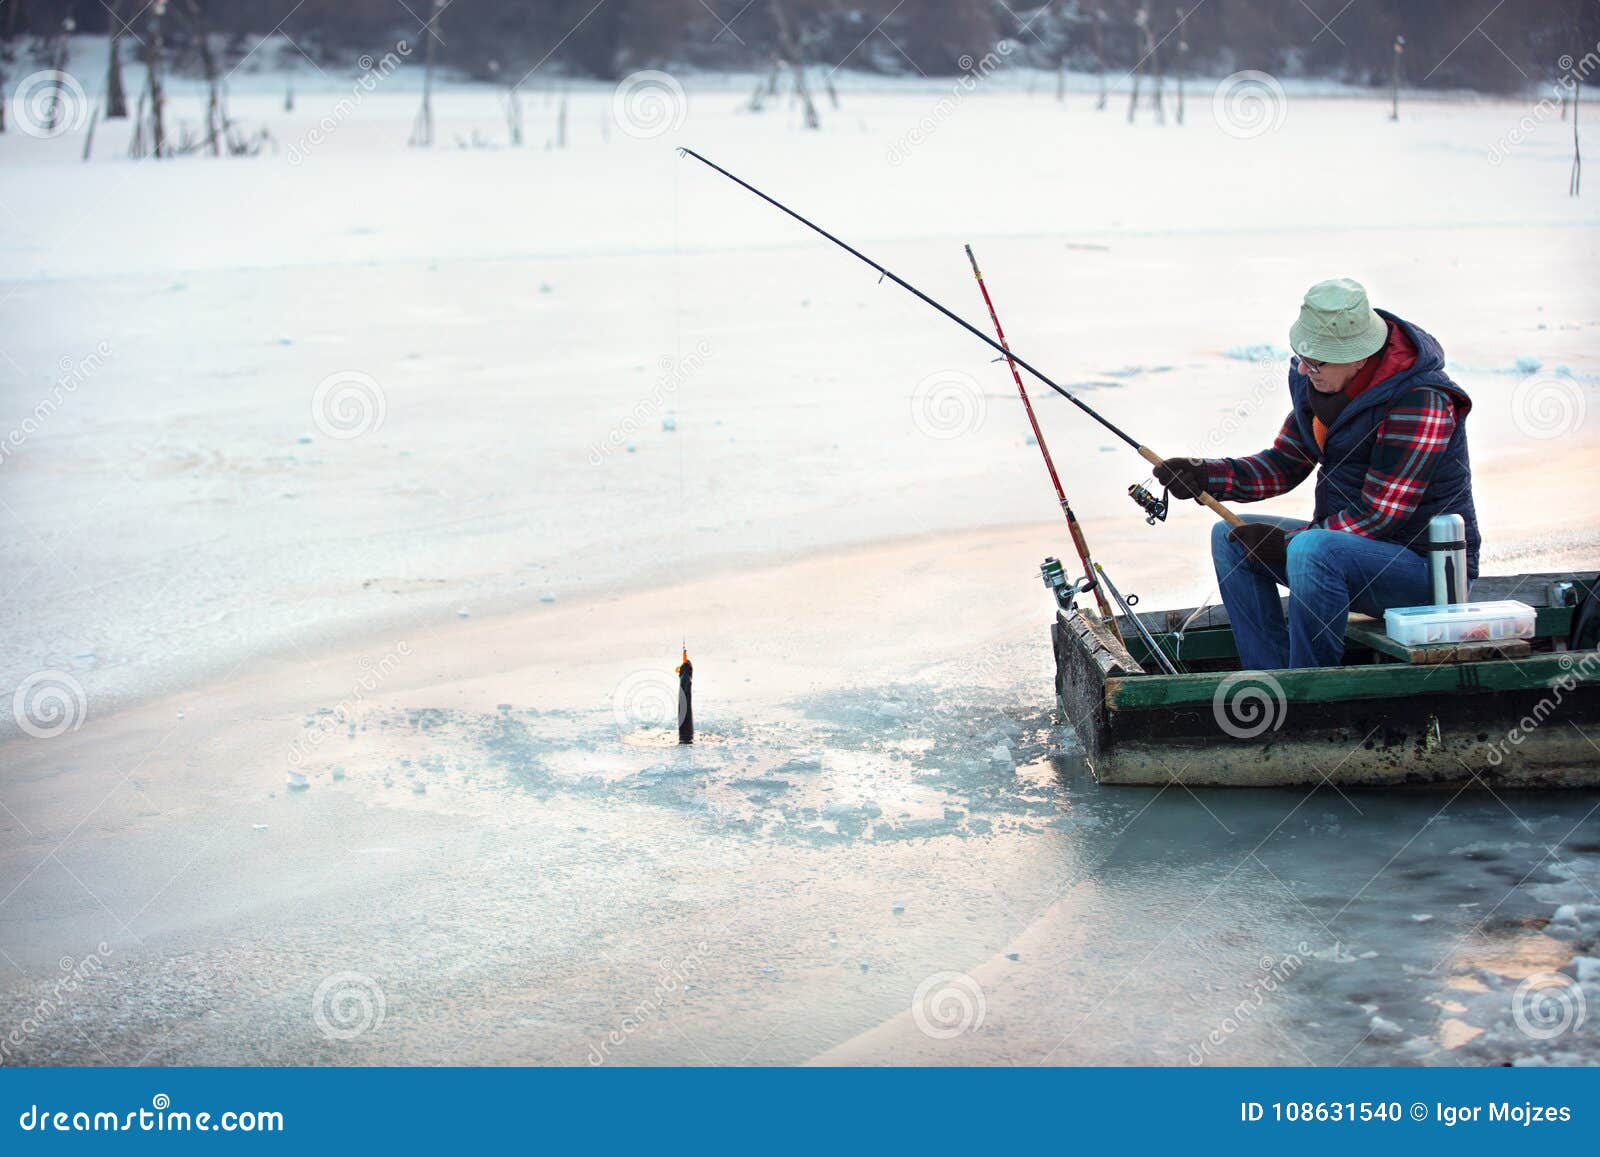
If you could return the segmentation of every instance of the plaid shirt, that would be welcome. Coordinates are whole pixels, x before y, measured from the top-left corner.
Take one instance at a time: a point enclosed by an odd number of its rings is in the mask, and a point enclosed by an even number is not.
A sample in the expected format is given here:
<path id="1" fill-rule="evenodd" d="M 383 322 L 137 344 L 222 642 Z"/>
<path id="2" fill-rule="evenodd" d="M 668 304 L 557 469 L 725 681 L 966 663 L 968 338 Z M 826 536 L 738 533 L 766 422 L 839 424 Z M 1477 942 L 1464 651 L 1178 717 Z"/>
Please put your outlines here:
<path id="1" fill-rule="evenodd" d="M 1376 430 L 1374 450 L 1358 501 L 1329 517 L 1323 528 L 1377 538 L 1394 525 L 1402 523 L 1414 513 L 1457 426 L 1454 401 L 1442 390 L 1421 386 L 1397 398 Z M 1295 415 L 1289 415 L 1271 448 L 1253 456 L 1207 460 L 1207 490 L 1218 499 L 1251 502 L 1273 497 L 1294 489 L 1318 464 L 1319 450 L 1303 441 Z"/>

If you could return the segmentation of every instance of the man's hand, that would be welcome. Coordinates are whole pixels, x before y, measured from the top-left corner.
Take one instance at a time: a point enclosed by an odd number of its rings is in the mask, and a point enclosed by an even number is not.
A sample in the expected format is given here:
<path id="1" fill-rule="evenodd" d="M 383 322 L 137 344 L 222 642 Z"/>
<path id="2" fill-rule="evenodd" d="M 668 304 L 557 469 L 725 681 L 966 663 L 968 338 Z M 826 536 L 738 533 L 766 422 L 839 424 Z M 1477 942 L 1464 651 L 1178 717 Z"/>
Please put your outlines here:
<path id="1" fill-rule="evenodd" d="M 1207 487 L 1207 472 L 1204 459 L 1194 458 L 1167 458 L 1153 470 L 1153 474 L 1158 483 L 1170 490 L 1173 495 L 1181 499 L 1196 499 Z"/>
<path id="2" fill-rule="evenodd" d="M 1247 523 L 1233 529 L 1228 536 L 1229 540 L 1241 545 L 1250 557 L 1259 564 L 1275 572 L 1283 572 L 1286 568 L 1287 541 L 1284 530 L 1276 525 L 1260 523 Z"/>

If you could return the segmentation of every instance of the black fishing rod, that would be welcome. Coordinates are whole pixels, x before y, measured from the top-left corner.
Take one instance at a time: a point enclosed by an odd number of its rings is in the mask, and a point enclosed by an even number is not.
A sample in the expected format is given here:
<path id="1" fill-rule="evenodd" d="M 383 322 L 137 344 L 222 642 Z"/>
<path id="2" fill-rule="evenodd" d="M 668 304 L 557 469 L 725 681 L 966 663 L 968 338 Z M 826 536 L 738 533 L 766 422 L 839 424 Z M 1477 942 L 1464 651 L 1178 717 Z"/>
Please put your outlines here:
<path id="1" fill-rule="evenodd" d="M 1137 595 L 1123 596 L 1100 565 L 1096 562 L 1093 566 L 1099 582 L 1106 586 L 1121 609 L 1125 619 L 1131 623 L 1150 654 L 1168 675 L 1176 675 L 1181 673 L 1162 649 L 1134 610 L 1132 600 L 1136 601 Z"/>
<path id="2" fill-rule="evenodd" d="M 744 188 L 848 252 L 947 317 L 1011 361 L 1029 371 L 1040 381 L 1084 412 L 1132 448 L 1152 466 L 1162 465 L 1162 457 L 1142 444 L 1017 354 L 987 335 L 946 307 L 841 239 L 742 179 L 689 148 L 679 147 L 680 155 L 692 157 Z M 1233 527 L 1243 525 L 1243 520 L 1203 490 L 1196 498 Z"/>

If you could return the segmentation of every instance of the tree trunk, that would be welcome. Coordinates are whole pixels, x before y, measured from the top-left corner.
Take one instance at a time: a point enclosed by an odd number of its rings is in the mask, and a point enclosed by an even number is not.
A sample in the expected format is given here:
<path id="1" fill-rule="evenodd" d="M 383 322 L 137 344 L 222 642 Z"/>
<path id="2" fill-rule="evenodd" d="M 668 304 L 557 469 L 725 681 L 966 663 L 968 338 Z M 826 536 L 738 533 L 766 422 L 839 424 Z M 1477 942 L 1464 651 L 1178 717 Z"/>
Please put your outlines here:
<path id="1" fill-rule="evenodd" d="M 1104 43 L 1104 25 L 1106 14 L 1103 8 L 1097 8 L 1095 12 L 1094 33 L 1095 48 L 1099 85 L 1098 96 L 1095 109 L 1102 112 L 1108 105 L 1108 84 Z"/>
<path id="2" fill-rule="evenodd" d="M 1164 80 L 1164 69 L 1159 46 L 1154 37 L 1152 28 L 1146 27 L 1146 36 L 1154 74 L 1154 106 L 1158 125 L 1165 125 L 1165 112 L 1163 96 Z"/>
<path id="3" fill-rule="evenodd" d="M 521 147 L 523 143 L 523 130 L 524 120 L 519 88 L 514 84 L 507 88 L 506 97 L 506 105 L 509 137 L 512 147 Z"/>
<path id="4" fill-rule="evenodd" d="M 808 89 L 804 69 L 804 60 L 781 0 L 769 0 L 778 32 L 783 52 L 792 63 L 796 93 L 802 102 L 806 128 L 813 130 L 820 128 L 820 119 Z"/>
<path id="5" fill-rule="evenodd" d="M 58 74 L 67 74 L 69 61 L 69 43 L 67 34 L 71 31 L 72 23 L 69 19 L 62 27 L 52 33 L 50 45 L 50 67 Z M 60 118 L 65 102 L 61 100 L 55 100 L 50 103 L 45 127 L 48 134 L 54 137 L 61 127 Z"/>
<path id="6" fill-rule="evenodd" d="M 1133 83 L 1128 112 L 1128 123 L 1132 124 L 1135 120 L 1141 83 L 1141 78 L 1152 54 L 1151 47 L 1153 39 L 1149 27 L 1149 16 L 1146 10 L 1139 8 L 1135 14 L 1135 27 L 1141 35 L 1145 51 L 1135 63 L 1132 73 Z"/>
<path id="7" fill-rule="evenodd" d="M 1392 102 L 1391 121 L 1397 121 L 1399 117 L 1398 104 L 1401 57 L 1403 53 L 1404 41 L 1403 36 L 1397 36 L 1394 43 L 1393 50 L 1391 78 L 1392 92 Z"/>
<path id="8" fill-rule="evenodd" d="M 127 103 L 122 72 L 120 43 L 124 33 L 124 25 L 121 18 L 122 0 L 111 0 L 107 7 L 110 15 L 109 38 L 109 49 L 104 119 L 127 119 Z"/>
<path id="9" fill-rule="evenodd" d="M 10 88 L 9 75 L 15 59 L 15 40 L 19 14 L 26 0 L 12 0 L 4 5 L 3 17 L 0 17 L 0 133 L 6 132 L 6 116 L 9 102 L 7 98 Z"/>
<path id="10" fill-rule="evenodd" d="M 1175 10 L 1176 20 L 1173 31 L 1177 38 L 1175 57 L 1176 109 L 1176 121 L 1179 126 L 1183 125 L 1185 116 L 1184 93 L 1184 76 L 1189 45 L 1182 31 L 1182 25 L 1185 15 L 1183 8 L 1179 7 Z"/>
<path id="11" fill-rule="evenodd" d="M 435 47 L 438 39 L 437 27 L 443 13 L 445 0 L 432 0 L 433 17 L 423 29 L 425 38 L 424 78 L 422 101 L 409 143 L 414 146 L 432 147 L 434 135 L 434 123 L 431 102 L 431 93 L 435 62 Z"/>
<path id="12" fill-rule="evenodd" d="M 164 49 L 160 25 L 160 19 L 166 7 L 164 0 L 156 0 L 151 9 L 146 56 L 151 121 L 152 153 L 155 158 L 160 159 L 166 156 L 165 102 L 162 75 L 164 64 Z"/>
<path id="13" fill-rule="evenodd" d="M 83 162 L 88 162 L 91 158 L 96 126 L 100 113 L 100 108 L 98 102 L 91 110 L 82 158 Z"/>
<path id="14" fill-rule="evenodd" d="M 1574 158 L 1569 186 L 1569 196 L 1578 197 L 1581 192 L 1581 156 L 1579 132 L 1579 112 L 1581 105 L 1581 76 L 1574 75 L 1573 124 Z"/>
<path id="15" fill-rule="evenodd" d="M 227 126 L 220 93 L 221 78 L 217 60 L 209 36 L 209 28 L 200 0 L 186 0 L 187 18 L 200 55 L 203 71 L 208 87 L 208 99 L 206 121 L 206 135 L 209 149 L 213 156 L 220 156 Z"/>

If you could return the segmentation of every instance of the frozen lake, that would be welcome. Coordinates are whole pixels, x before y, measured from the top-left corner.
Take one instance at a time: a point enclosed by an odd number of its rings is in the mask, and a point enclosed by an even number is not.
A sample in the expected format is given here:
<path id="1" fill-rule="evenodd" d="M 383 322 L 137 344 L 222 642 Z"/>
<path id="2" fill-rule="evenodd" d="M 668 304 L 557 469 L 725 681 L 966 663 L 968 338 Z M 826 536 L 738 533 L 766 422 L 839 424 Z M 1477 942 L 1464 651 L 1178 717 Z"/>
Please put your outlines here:
<path id="1" fill-rule="evenodd" d="M 1041 557 L 1070 551 L 1007 374 L 966 334 L 670 146 L 687 143 L 807 213 L 975 322 L 984 316 L 960 244 L 973 243 L 1014 346 L 1162 452 L 1243 453 L 1264 447 L 1283 416 L 1281 347 L 1305 285 L 1345 273 L 1439 337 L 1476 405 L 1471 424 L 1486 573 L 1595 566 L 1600 215 L 1566 193 L 1569 126 L 1552 122 L 1489 163 L 1527 108 L 1515 102 L 1416 102 L 1392 125 L 1383 102 L 1287 95 L 1268 132 L 1242 135 L 1198 88 L 1180 129 L 997 85 L 957 100 L 937 84 L 845 93 L 812 135 L 781 105 L 753 116 L 730 89 L 691 86 L 675 130 L 631 136 L 608 87 L 573 91 L 566 149 L 550 149 L 557 98 L 530 95 L 528 148 L 503 148 L 504 129 L 493 90 L 447 86 L 435 150 L 405 148 L 417 94 L 397 78 L 312 141 L 341 90 L 305 86 L 291 115 L 267 78 L 235 91 L 234 116 L 272 129 L 276 155 L 128 164 L 120 125 L 101 126 L 87 166 L 80 137 L 0 136 L 1 427 L 0 518 L 9 622 L 0 668 L 8 692 L 45 673 L 63 688 L 70 726 L 46 739 L 0 717 L 0 1031 L 5 1063 L 1592 1063 L 1600 1054 L 1600 795 L 1100 789 L 1054 714 Z M 1208 597 L 1207 519 L 1186 507 L 1152 530 L 1123 494 L 1145 467 L 1057 399 L 1040 398 L 1041 420 L 1098 557 L 1150 607 Z M 684 752 L 653 714 L 683 639 L 694 657 L 701 742 Z M 1326 156 L 1354 148 L 1375 177 L 1370 190 L 1326 178 Z"/>

